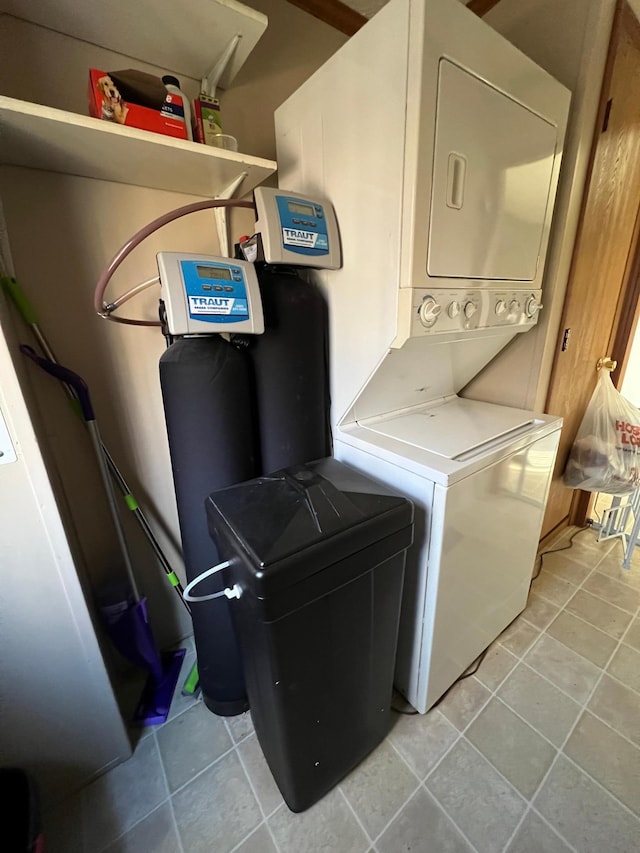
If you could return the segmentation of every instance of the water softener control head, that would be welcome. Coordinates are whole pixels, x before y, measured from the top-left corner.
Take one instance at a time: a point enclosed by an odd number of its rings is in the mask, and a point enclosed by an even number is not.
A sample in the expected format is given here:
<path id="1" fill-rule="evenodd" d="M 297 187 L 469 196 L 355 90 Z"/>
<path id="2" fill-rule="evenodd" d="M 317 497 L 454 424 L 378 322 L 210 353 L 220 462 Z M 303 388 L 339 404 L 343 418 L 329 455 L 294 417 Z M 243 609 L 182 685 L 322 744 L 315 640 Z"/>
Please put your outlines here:
<path id="1" fill-rule="evenodd" d="M 283 189 L 260 187 L 253 190 L 257 215 L 256 232 L 261 235 L 264 259 L 267 263 L 324 269 L 338 269 L 341 265 L 341 253 L 338 229 L 334 211 L 330 202 Z"/>
<path id="2" fill-rule="evenodd" d="M 172 252 L 159 252 L 157 258 L 162 295 L 165 304 L 168 330 L 171 335 L 234 333 L 262 334 L 264 330 L 263 312 L 258 282 L 254 266 L 244 261 L 214 256 Z"/>

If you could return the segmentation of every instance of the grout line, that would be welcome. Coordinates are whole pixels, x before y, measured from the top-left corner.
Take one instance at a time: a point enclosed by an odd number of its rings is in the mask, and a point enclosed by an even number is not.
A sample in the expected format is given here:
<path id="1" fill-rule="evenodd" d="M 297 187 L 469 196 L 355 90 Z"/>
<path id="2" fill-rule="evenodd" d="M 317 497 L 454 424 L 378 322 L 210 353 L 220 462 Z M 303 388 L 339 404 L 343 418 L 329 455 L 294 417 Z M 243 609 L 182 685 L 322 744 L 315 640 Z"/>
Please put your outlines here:
<path id="1" fill-rule="evenodd" d="M 522 664 L 557 690 L 561 692 L 564 696 L 570 699 L 581 708 L 585 708 L 585 703 L 577 699 L 569 693 L 562 687 L 553 682 L 549 677 L 542 673 L 526 660 L 523 659 Z M 546 635 L 554 640 L 556 639 L 550 635 Z M 556 642 L 560 642 L 557 639 Z M 598 665 L 592 664 L 594 666 Z"/>
<path id="2" fill-rule="evenodd" d="M 471 746 L 482 758 L 482 759 L 488 763 L 491 768 L 502 777 L 507 785 L 516 792 L 519 797 L 526 803 L 526 806 L 523 813 L 506 845 L 504 849 L 506 850 L 506 848 L 516 834 L 523 822 L 526 815 L 529 811 L 534 798 L 537 794 L 552 768 L 557 761 L 561 750 L 568 739 L 568 735 L 560 748 L 558 748 L 555 744 L 551 744 L 556 751 L 555 755 L 546 774 L 543 777 L 538 787 L 530 799 L 526 799 L 515 787 L 488 758 L 481 753 L 465 736 L 465 734 L 469 728 L 485 709 L 492 698 L 500 699 L 497 695 L 502 686 L 512 673 L 516 667 L 514 666 L 496 686 L 492 690 L 479 679 L 477 679 L 482 686 L 491 691 L 487 700 L 476 712 L 463 729 L 459 736 L 427 775 L 424 783 L 435 771 L 439 765 L 450 751 L 454 748 L 461 738 L 464 738 L 465 742 Z M 504 646 L 501 647 L 510 653 L 520 662 L 525 663 L 524 658 L 535 645 L 539 642 L 541 637 L 546 633 L 546 629 L 541 629 L 537 626 L 531 626 L 538 631 L 539 635 L 533 643 L 526 650 L 522 656 L 514 655 L 509 649 Z M 555 619 L 560 612 L 562 612 L 575 593 L 574 592 L 564 605 L 559 605 L 554 602 L 548 602 L 553 604 L 558 608 L 558 612 L 554 618 Z M 443 805 L 442 807 L 447 815 L 453 822 L 457 829 L 460 830 L 456 822 L 446 811 Z M 579 710 L 574 725 L 570 731 L 571 732 L 577 723 L 581 716 L 581 712 Z M 542 733 L 539 732 L 526 721 L 523 721 L 538 734 L 543 737 Z M 595 570 L 595 566 L 582 581 L 584 582 Z M 543 676 L 531 667 L 528 667 L 542 677 L 545 677 Z M 500 638 L 498 637 L 494 643 L 499 643 Z M 581 587 L 577 586 L 576 588 L 576 592 Z M 582 711 L 584 705 L 580 706 L 577 702 Z M 591 662 L 588 662 L 594 666 L 596 665 Z M 553 683 L 545 678 L 551 684 Z M 573 697 L 569 697 L 574 701 Z M 546 601 L 542 595 L 541 597 Z M 567 583 L 571 583 L 568 580 Z M 603 555 L 603 560 L 605 555 Z M 588 702 L 589 695 L 587 699 Z"/>
<path id="3" fill-rule="evenodd" d="M 579 764 L 567 754 L 563 752 L 564 758 L 591 781 L 595 785 L 599 788 L 607 795 L 613 799 L 618 805 L 637 821 L 640 829 L 640 814 L 636 813 L 632 809 L 619 799 L 617 795 L 609 790 L 604 784 L 594 777 Z"/>
<path id="4" fill-rule="evenodd" d="M 618 605 L 589 589 L 580 587 L 582 591 L 595 598 L 602 603 L 618 609 L 627 615 L 634 617 L 636 611 L 628 610 Z M 594 574 L 598 574 L 603 577 L 621 586 L 625 591 L 629 591 L 637 593 L 640 591 L 622 584 L 614 578 L 612 578 L 607 575 L 598 572 L 594 569 L 589 578 Z"/>
<path id="5" fill-rule="evenodd" d="M 342 784 L 338 784 L 337 788 L 339 793 L 358 824 L 364 833 L 368 846 L 368 850 L 375 846 L 370 834 L 367 830 L 357 813 L 350 802 L 343 789 Z"/>
<path id="6" fill-rule="evenodd" d="M 507 841 L 505 846 L 502 850 L 502 853 L 508 853 L 509 847 L 524 824 L 528 816 L 532 813 L 539 818 L 566 847 L 574 853 L 582 853 L 571 844 L 550 824 L 548 820 L 535 809 L 531 801 L 529 801 L 525 812 L 519 821 L 514 831 Z"/>
<path id="7" fill-rule="evenodd" d="M 385 739 L 388 744 L 396 753 L 400 759 L 407 767 L 417 780 L 420 784 L 423 781 L 418 774 L 414 769 L 408 762 L 404 757 L 399 749 L 392 741 L 388 734 Z"/>
<path id="8" fill-rule="evenodd" d="M 456 732 L 456 737 L 452 743 L 430 769 L 427 773 L 423 781 L 425 787 L 428 779 L 432 776 L 439 766 L 462 738 L 462 733 L 458 730 L 456 726 L 451 723 Z M 484 704 L 482 708 L 486 707 Z"/>
<path id="9" fill-rule="evenodd" d="M 555 619 L 560 612 L 562 608 L 558 608 L 556 604 L 553 606 L 557 608 L 557 611 L 549 621 L 542 627 L 536 625 L 532 622 L 528 621 L 523 613 L 523 617 L 522 617 L 525 621 L 539 632 L 544 633 L 549 626 Z M 542 603 L 549 604 L 545 599 Z M 535 645 L 535 642 L 531 645 Z M 526 613 L 526 610 L 523 612 Z"/>
<path id="10" fill-rule="evenodd" d="M 558 614 L 549 627 L 553 624 L 562 613 L 566 613 L 602 634 L 607 638 L 615 640 L 616 642 L 621 638 L 613 636 L 613 635 L 583 617 L 579 614 L 566 609 L 566 604 Z M 594 665 L 598 666 L 600 665 L 596 664 Z"/>
<path id="11" fill-rule="evenodd" d="M 613 608 L 625 617 L 629 617 L 629 621 L 633 621 L 634 617 L 633 614 L 594 595 L 587 590 L 579 590 L 592 597 L 600 604 L 605 604 L 609 607 Z M 563 609 L 566 610 L 574 616 L 581 619 L 614 639 L 618 640 L 619 638 L 609 632 L 580 614 L 571 610 L 567 610 L 568 605 L 573 601 L 573 597 Z M 623 632 L 624 634 L 626 631 L 626 626 Z"/>
<path id="12" fill-rule="evenodd" d="M 588 663 L 592 667 L 604 671 L 605 667 L 610 663 L 611 657 L 608 658 L 605 664 L 601 666 L 597 664 L 556 637 L 546 631 L 542 633 L 554 641 L 561 644 L 565 648 L 577 656 L 583 661 Z M 611 656 L 615 653 L 621 641 L 617 641 Z M 535 645 L 539 642 L 540 638 L 539 638 Z M 578 701 L 573 697 L 574 701 Z M 532 666 L 531 668 L 536 668 Z"/>
<path id="13" fill-rule="evenodd" d="M 267 814 L 266 812 L 265 815 L 265 820 L 269 820 L 270 818 L 274 816 L 277 811 L 280 810 L 283 805 L 287 805 L 283 802 L 281 803 L 280 803 Z"/>
<path id="14" fill-rule="evenodd" d="M 280 853 L 280 849 L 272 830 L 267 820 L 267 816 L 256 788 L 249 772 L 246 766 L 241 753 L 236 743 L 235 748 L 240 764 L 247 779 L 252 792 L 256 800 L 261 814 L 263 818 L 262 822 L 266 825 L 267 831 L 272 840 L 276 851 Z M 256 735 L 256 742 L 261 752 L 262 750 Z M 248 737 L 243 739 L 243 741 L 248 739 Z"/>
<path id="15" fill-rule="evenodd" d="M 574 592 L 572 592 L 565 602 L 561 603 L 545 596 L 544 593 L 536 590 L 535 586 L 531 587 L 531 592 L 535 594 L 539 598 L 552 605 L 558 608 L 558 612 L 554 618 L 555 619 L 566 606 L 580 588 L 582 588 L 572 584 L 570 585 L 574 587 Z M 570 583 L 569 581 L 565 581 L 563 582 Z"/>
<path id="16" fill-rule="evenodd" d="M 168 782 L 164 760 L 157 737 L 157 733 L 154 729 L 153 734 L 156 744 L 156 748 L 160 762 L 166 790 L 168 793 L 168 799 L 170 812 L 172 821 L 178 842 L 179 848 L 179 853 L 184 853 L 184 848 L 182 844 L 182 840 L 177 821 L 173 804 L 172 796 Z"/>
<path id="17" fill-rule="evenodd" d="M 550 745 L 556 752 L 560 748 L 554 743 L 542 732 L 538 729 L 515 709 L 510 706 L 501 696 L 495 695 L 493 698 L 502 704 L 536 734 Z M 580 706 L 577 716 L 579 717 L 582 710 L 583 710 Z"/>
<path id="18" fill-rule="evenodd" d="M 156 805 L 147 813 L 132 824 L 125 830 L 109 841 L 107 844 L 96 849 L 95 853 L 104 853 L 110 847 L 117 842 L 123 839 L 126 835 L 137 827 L 149 817 L 169 802 L 170 797 L 167 797 Z M 84 839 L 83 840 L 83 849 L 85 848 Z M 87 853 L 94 853 L 93 851 L 87 851 Z"/>
<path id="19" fill-rule="evenodd" d="M 457 725 L 450 720 L 444 712 L 441 712 L 445 718 L 454 728 L 458 732 L 460 736 L 466 731 L 469 726 L 486 707 L 491 699 L 495 691 L 493 691 L 479 680 L 475 674 L 468 680 L 477 682 L 483 688 L 489 692 L 489 696 L 486 699 L 474 714 L 472 718 L 464 725 L 462 729 L 459 729 Z M 502 682 L 498 685 L 501 686 Z"/>
<path id="20" fill-rule="evenodd" d="M 604 666 L 600 668 L 600 674 L 596 679 L 582 706 L 582 710 L 571 727 L 547 770 L 529 801 L 532 805 L 549 778 L 561 755 L 576 767 L 590 780 L 615 800 L 623 809 L 631 814 L 637 819 L 639 818 L 608 789 L 570 758 L 565 751 L 565 747 L 587 709 L 588 704 L 604 677 L 606 669 L 620 646 L 623 638 L 620 638 Z M 503 850 L 507 850 L 508 845 L 515 836 L 524 819 L 524 815 Z M 628 626 L 623 637 L 625 636 L 630 626 Z M 640 612 L 639 607 L 636 612 Z"/>
<path id="21" fill-rule="evenodd" d="M 461 828 L 451 817 L 435 795 L 435 794 L 428 789 L 424 782 L 422 786 L 428 797 L 434 802 L 445 818 L 464 839 L 474 853 L 478 853 L 478 848 L 471 841 Z"/>
<path id="22" fill-rule="evenodd" d="M 228 853 L 234 853 L 249 839 L 258 832 L 258 831 L 262 826 L 266 826 L 266 822 L 263 818 L 263 820 L 259 822 L 257 826 L 252 829 L 247 836 L 246 836 L 232 848 L 230 849 Z M 280 851 L 279 849 L 276 845 L 276 850 Z"/>
<path id="23" fill-rule="evenodd" d="M 218 763 L 224 758 L 230 755 L 235 749 L 237 745 L 234 744 L 203 768 L 196 773 L 185 782 L 178 787 L 169 795 L 172 797 L 182 791 L 190 784 Z"/>
<path id="24" fill-rule="evenodd" d="M 531 802 L 529 812 L 535 814 L 569 849 L 575 853 L 582 853 L 565 838 L 561 834 L 542 814 Z"/>
<path id="25" fill-rule="evenodd" d="M 377 847 L 377 843 L 402 811 L 409 802 L 418 792 L 422 786 L 422 782 L 419 782 L 403 803 L 394 812 L 391 817 L 384 826 L 381 831 L 377 833 L 372 843 L 374 847 Z"/>
<path id="26" fill-rule="evenodd" d="M 255 734 L 255 729 L 252 728 L 252 730 L 240 738 L 236 740 L 233 734 L 231 727 L 228 722 L 229 717 L 222 717 L 223 720 L 231 740 L 234 745 L 238 745 L 246 740 L 251 737 L 251 735 Z M 246 713 L 251 713 L 247 711 Z"/>
<path id="27" fill-rule="evenodd" d="M 160 764 L 165 790 L 165 797 L 152 808 L 132 824 L 105 845 L 98 848 L 97 853 L 102 853 L 145 820 L 152 814 L 169 801 L 171 796 L 163 761 L 156 735 L 156 727 L 153 727 L 145 739 L 153 738 L 156 753 Z M 83 849 L 86 847 L 84 835 L 84 815 L 83 818 Z M 180 838 L 177 828 L 174 824 L 178 838 Z M 171 808 L 172 818 L 174 812 Z"/>
<path id="28" fill-rule="evenodd" d="M 492 769 L 526 806 L 512 833 L 502 849 L 505 852 L 508 846 L 515 836 L 523 821 L 531 805 L 532 800 L 526 798 L 515 786 L 493 763 L 490 759 L 486 756 L 468 739 L 464 735 L 460 738 Z M 443 804 L 440 805 L 459 831 L 463 832 L 453 817 L 447 811 Z M 427 788 L 427 789 L 437 801 L 437 796 Z"/>
<path id="29" fill-rule="evenodd" d="M 174 807 L 173 798 L 170 796 L 168 801 L 173 825 L 175 830 L 178 841 L 179 849 L 179 853 L 185 853 L 184 847 L 182 843 L 181 833 L 180 833 L 178 825 Z"/>
<path id="30" fill-rule="evenodd" d="M 171 723 L 175 720 L 178 719 L 188 711 L 197 706 L 202 700 L 201 695 L 191 703 L 179 711 L 177 711 L 172 717 L 170 709 L 169 715 L 167 719 L 164 723 L 159 726 L 154 727 L 154 731 L 160 730 Z"/>

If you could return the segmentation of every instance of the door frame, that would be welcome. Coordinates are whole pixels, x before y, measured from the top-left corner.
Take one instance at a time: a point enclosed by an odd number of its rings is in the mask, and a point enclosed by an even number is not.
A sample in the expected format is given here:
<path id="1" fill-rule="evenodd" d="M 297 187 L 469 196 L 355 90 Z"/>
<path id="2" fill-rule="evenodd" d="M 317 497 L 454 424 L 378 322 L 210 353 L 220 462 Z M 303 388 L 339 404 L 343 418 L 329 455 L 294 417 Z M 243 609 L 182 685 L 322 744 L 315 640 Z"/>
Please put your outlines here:
<path id="1" fill-rule="evenodd" d="M 598 106 L 580 215 L 569 275 L 569 284 L 565 298 L 556 347 L 556 354 L 548 390 L 545 409 L 547 411 L 554 386 L 555 370 L 558 363 L 563 339 L 569 302 L 575 286 L 573 277 L 577 260 L 581 235 L 586 217 L 590 187 L 606 172 L 595 172 L 594 168 L 599 145 L 605 143 L 602 137 L 608 106 L 608 95 L 621 32 L 625 31 L 640 45 L 640 22 L 626 0 L 617 0 Z M 620 386 L 640 311 L 640 207 L 636 213 L 636 220 L 619 299 L 609 338 L 608 351 L 601 356 L 609 355 L 619 363 L 611 378 L 616 386 Z M 569 525 L 584 526 L 594 498 L 592 493 L 575 489 L 568 515 L 546 534 L 542 542 L 550 541 L 561 530 Z"/>

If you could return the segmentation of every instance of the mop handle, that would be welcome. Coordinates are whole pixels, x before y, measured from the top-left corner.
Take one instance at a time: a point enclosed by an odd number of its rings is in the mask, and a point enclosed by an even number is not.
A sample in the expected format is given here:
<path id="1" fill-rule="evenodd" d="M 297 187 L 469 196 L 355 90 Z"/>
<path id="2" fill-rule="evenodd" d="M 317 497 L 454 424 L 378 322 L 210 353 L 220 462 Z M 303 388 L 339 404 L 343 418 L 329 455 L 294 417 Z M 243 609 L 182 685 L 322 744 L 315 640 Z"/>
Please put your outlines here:
<path id="1" fill-rule="evenodd" d="M 140 594 L 137 586 L 120 516 L 118 512 L 117 503 L 111 479 L 109 475 L 95 416 L 86 382 L 77 374 L 68 368 L 38 355 L 33 348 L 27 345 L 20 345 L 20 351 L 47 373 L 71 387 L 77 396 L 84 418 L 90 433 L 112 517 L 126 570 L 136 603 L 140 601 Z"/>

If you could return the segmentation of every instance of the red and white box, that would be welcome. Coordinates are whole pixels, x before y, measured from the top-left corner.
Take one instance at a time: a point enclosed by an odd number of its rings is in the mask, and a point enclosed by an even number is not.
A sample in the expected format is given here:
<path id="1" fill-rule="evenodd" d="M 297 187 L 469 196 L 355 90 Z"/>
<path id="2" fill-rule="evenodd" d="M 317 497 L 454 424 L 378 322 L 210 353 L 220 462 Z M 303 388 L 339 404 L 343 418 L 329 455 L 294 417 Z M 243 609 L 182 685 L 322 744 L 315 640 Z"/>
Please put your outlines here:
<path id="1" fill-rule="evenodd" d="M 90 116 L 113 122 L 124 126 L 137 128 L 167 135 L 176 138 L 187 139 L 187 133 L 182 98 L 168 92 L 160 110 L 154 109 L 129 101 L 125 101 L 121 96 L 115 83 L 108 72 L 91 68 L 89 74 L 88 96 Z"/>

